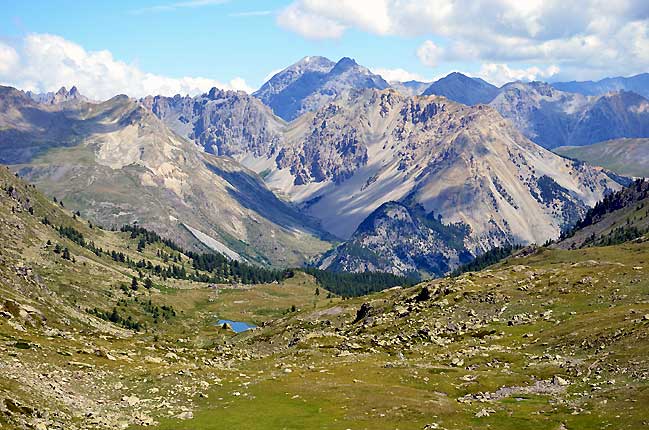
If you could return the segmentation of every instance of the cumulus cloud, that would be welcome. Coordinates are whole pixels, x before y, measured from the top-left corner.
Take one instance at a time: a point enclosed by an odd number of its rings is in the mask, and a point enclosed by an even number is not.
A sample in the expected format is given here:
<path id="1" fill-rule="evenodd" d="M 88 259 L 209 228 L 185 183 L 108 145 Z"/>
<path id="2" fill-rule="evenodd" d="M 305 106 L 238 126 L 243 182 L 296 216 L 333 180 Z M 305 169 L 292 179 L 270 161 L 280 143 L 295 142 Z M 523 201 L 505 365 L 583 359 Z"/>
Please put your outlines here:
<path id="1" fill-rule="evenodd" d="M 431 67 L 435 67 L 438 63 L 444 54 L 444 50 L 433 42 L 429 40 L 423 43 L 417 50 L 417 55 L 420 61 L 425 65 Z"/>
<path id="2" fill-rule="evenodd" d="M 381 76 L 388 82 L 398 82 L 417 81 L 426 82 L 431 80 L 416 73 L 411 72 L 401 68 L 392 69 L 386 68 L 372 68 L 372 72 Z"/>
<path id="3" fill-rule="evenodd" d="M 55 91 L 62 86 L 76 85 L 84 95 L 99 100 L 109 98 L 117 94 L 123 93 L 133 97 L 142 97 L 148 95 L 199 94 L 215 87 L 240 90 L 251 92 L 252 90 L 242 78 L 235 78 L 226 83 L 203 77 L 186 77 L 174 78 L 143 71 L 136 66 L 115 59 L 109 50 L 87 51 L 79 45 L 56 35 L 46 34 L 31 34 L 26 36 L 21 45 L 13 47 L 0 44 L 0 81 L 18 88 L 39 92 Z"/>
<path id="4" fill-rule="evenodd" d="M 278 14 L 277 21 L 280 26 L 295 32 L 309 39 L 318 39 L 339 38 L 344 32 L 347 27 L 333 20 L 304 10 L 297 5 L 291 5 Z"/>
<path id="5" fill-rule="evenodd" d="M 17 66 L 19 59 L 18 55 L 14 48 L 1 42 L 0 43 L 0 75 L 5 74 L 12 70 Z"/>
<path id="6" fill-rule="evenodd" d="M 492 63 L 488 64 L 483 64 L 477 76 L 495 85 L 500 86 L 506 83 L 514 81 L 525 81 L 546 80 L 556 75 L 560 72 L 560 68 L 554 65 L 549 66 L 543 69 L 536 67 L 523 68 L 523 69 L 510 68 L 507 64 L 499 64 Z"/>
<path id="7" fill-rule="evenodd" d="M 583 78 L 603 73 L 626 74 L 645 72 L 649 66 L 649 3 L 645 0 L 620 0 L 616 1 L 586 0 L 571 2 L 563 0 L 408 0 L 356 0 L 352 2 L 343 0 L 294 0 L 280 16 L 288 13 L 297 20 L 306 16 L 310 22 L 321 20 L 338 31 L 320 32 L 320 37 L 341 37 L 347 29 L 354 28 L 378 35 L 427 36 L 441 42 L 443 50 L 430 41 L 424 42 L 417 51 L 423 64 L 436 65 L 443 61 L 473 61 L 485 63 L 535 64 L 540 65 L 557 64 L 563 73 L 581 74 Z M 302 35 L 312 30 L 305 21 L 283 26 Z"/>

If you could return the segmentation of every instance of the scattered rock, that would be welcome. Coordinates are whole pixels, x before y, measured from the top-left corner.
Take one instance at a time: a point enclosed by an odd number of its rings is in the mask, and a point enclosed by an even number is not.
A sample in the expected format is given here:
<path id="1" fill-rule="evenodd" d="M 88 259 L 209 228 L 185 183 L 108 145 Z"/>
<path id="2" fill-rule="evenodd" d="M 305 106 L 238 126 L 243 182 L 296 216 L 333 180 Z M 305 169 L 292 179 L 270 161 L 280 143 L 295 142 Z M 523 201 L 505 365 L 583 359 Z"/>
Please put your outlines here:
<path id="1" fill-rule="evenodd" d="M 193 419 L 193 412 L 189 411 L 185 411 L 175 416 L 175 418 L 183 420 L 189 420 Z"/>
<path id="2" fill-rule="evenodd" d="M 483 408 L 475 414 L 475 417 L 479 418 L 491 416 L 490 415 L 496 412 L 492 409 L 487 409 Z"/>
<path id="3" fill-rule="evenodd" d="M 372 309 L 372 306 L 368 303 L 367 302 L 362 304 L 360 308 L 358 309 L 354 323 L 356 323 L 368 317 Z"/>
<path id="4" fill-rule="evenodd" d="M 569 382 L 565 379 L 557 375 L 555 375 L 553 379 L 553 384 L 560 386 L 565 386 L 569 385 Z"/>
<path id="5" fill-rule="evenodd" d="M 464 365 L 464 360 L 460 358 L 456 357 L 453 357 L 451 361 L 451 365 L 455 367 L 460 367 Z"/>

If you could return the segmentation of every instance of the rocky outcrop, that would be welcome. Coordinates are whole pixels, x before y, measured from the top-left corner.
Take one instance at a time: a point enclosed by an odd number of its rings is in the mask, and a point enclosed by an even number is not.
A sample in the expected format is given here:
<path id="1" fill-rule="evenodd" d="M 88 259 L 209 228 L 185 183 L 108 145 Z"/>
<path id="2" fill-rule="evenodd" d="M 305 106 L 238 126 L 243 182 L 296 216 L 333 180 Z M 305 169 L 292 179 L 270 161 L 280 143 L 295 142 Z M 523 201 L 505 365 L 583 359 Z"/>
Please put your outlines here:
<path id="1" fill-rule="evenodd" d="M 255 156 L 273 155 L 281 140 L 281 133 L 285 125 L 282 120 L 273 115 L 269 108 L 253 97 L 243 92 L 227 91 L 212 88 L 208 93 L 193 97 L 177 95 L 173 97 L 150 96 L 143 99 L 142 103 L 167 125 L 178 134 L 194 141 L 200 145 L 209 153 L 234 157 L 244 154 L 251 154 Z"/>
<path id="2" fill-rule="evenodd" d="M 80 93 L 76 86 L 72 86 L 69 91 L 65 87 L 61 87 L 57 92 L 37 93 L 29 91 L 26 94 L 36 102 L 48 105 L 55 105 L 68 102 L 88 101 L 88 99 Z"/>

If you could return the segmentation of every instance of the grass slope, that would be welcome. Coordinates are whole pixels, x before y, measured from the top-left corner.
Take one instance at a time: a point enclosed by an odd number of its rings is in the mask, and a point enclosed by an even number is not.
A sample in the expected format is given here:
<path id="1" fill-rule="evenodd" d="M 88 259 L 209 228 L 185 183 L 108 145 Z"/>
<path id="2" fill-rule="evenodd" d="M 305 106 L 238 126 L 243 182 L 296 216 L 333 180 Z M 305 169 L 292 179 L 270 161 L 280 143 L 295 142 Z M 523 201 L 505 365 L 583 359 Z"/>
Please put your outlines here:
<path id="1" fill-rule="evenodd" d="M 560 155 L 570 158 L 580 160 L 592 165 L 603 167 L 620 175 L 636 177 L 649 177 L 649 139 L 645 138 L 620 138 L 584 146 L 568 146 L 556 148 L 553 151 Z"/>

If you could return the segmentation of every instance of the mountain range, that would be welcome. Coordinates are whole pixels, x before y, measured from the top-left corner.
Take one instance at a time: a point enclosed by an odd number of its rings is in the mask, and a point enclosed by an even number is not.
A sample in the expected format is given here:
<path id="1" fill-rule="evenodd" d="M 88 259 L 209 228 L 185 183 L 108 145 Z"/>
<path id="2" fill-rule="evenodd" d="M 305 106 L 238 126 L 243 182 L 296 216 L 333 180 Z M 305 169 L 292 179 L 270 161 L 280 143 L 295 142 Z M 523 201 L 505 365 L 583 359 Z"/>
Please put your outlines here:
<path id="1" fill-rule="evenodd" d="M 596 81 L 581 81 L 559 82 L 553 83 L 552 86 L 562 91 L 569 92 L 578 93 L 591 96 L 602 95 L 609 92 L 622 90 L 627 91 L 634 92 L 646 98 L 649 98 L 649 72 L 627 77 L 617 77 L 607 78 Z"/>
<path id="2" fill-rule="evenodd" d="M 228 155 L 259 174 L 276 194 L 296 205 L 307 216 L 319 219 L 322 228 L 333 236 L 349 241 L 323 257 L 318 265 L 354 271 L 379 270 L 401 274 L 423 272 L 439 275 L 463 261 L 492 247 L 512 243 L 543 242 L 577 220 L 584 211 L 605 193 L 620 186 L 603 172 L 561 158 L 530 142 L 492 108 L 484 106 L 470 107 L 439 96 L 404 96 L 395 90 L 358 89 L 344 92 L 322 107 L 287 123 L 276 117 L 259 101 L 242 93 L 214 91 L 189 99 L 155 97 L 144 101 L 163 121 L 210 152 Z M 378 219 L 393 232 L 400 231 L 392 216 L 397 212 L 410 216 L 425 239 L 409 241 L 406 234 L 396 253 L 397 239 L 389 240 L 367 219 Z M 428 243 L 431 254 L 428 262 L 412 262 L 412 256 L 422 249 L 422 242 Z M 236 138 L 204 139 L 205 130 L 227 130 Z M 388 202 L 401 209 L 374 213 Z M 349 258 L 349 252 L 364 248 L 363 258 Z M 451 240 L 445 233 L 456 230 Z"/>
<path id="3" fill-rule="evenodd" d="M 190 248 L 216 250 L 232 258 L 274 266 L 299 265 L 309 261 L 324 269 L 344 271 L 381 271 L 410 276 L 439 276 L 492 248 L 512 244 L 544 243 L 572 225 L 598 200 L 628 182 L 607 170 L 561 157 L 545 149 L 568 145 L 583 145 L 619 136 L 649 136 L 648 103 L 641 95 L 625 91 L 590 96 L 562 91 L 548 84 L 514 82 L 498 88 L 482 80 L 454 73 L 429 85 L 421 82 L 389 83 L 348 57 L 335 62 L 322 57 L 307 57 L 274 75 L 255 94 L 215 89 L 197 96 L 150 96 L 137 100 L 122 95 L 100 103 L 85 99 L 76 88 L 40 95 L 3 87 L 0 96 L 0 161 L 101 225 L 117 227 L 135 222 L 156 230 Z"/>
<path id="4" fill-rule="evenodd" d="M 101 228 L 3 167 L 0 171 L 0 393 L 0 424 L 3 429 L 215 429 L 224 427 L 264 430 L 270 427 L 322 428 L 423 429 L 497 428 L 501 430 L 536 429 L 588 429 L 615 422 L 616 428 L 637 429 L 646 426 L 648 393 L 649 273 L 645 260 L 649 252 L 649 184 L 640 180 L 600 201 L 557 244 L 488 253 L 450 276 L 413 285 L 407 279 L 381 274 L 339 274 L 314 270 L 274 270 L 242 264 L 211 253 L 191 252 L 150 230 L 131 225 L 116 231 Z M 367 226 L 380 224 L 380 217 L 406 216 L 398 204 L 388 203 Z M 414 207 L 403 223 L 412 226 L 434 220 Z M 423 238 L 417 227 L 411 235 Z"/>

